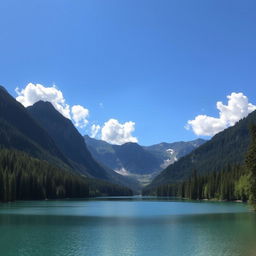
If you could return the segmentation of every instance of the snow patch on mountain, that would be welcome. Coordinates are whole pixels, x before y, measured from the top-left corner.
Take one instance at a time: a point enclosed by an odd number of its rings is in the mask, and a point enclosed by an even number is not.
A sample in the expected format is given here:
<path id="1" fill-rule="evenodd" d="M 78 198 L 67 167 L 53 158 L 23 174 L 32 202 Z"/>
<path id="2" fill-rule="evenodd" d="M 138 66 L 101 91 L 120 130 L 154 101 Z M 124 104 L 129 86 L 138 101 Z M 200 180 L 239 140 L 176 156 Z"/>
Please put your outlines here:
<path id="1" fill-rule="evenodd" d="M 129 176 L 130 174 L 126 169 L 122 167 L 123 168 L 114 170 L 115 172 L 121 175 L 125 176 Z"/>
<path id="2" fill-rule="evenodd" d="M 176 154 L 175 150 L 170 148 L 171 149 L 167 149 L 166 152 L 168 156 L 168 158 L 164 160 L 164 162 L 162 163 L 160 167 L 163 169 L 164 169 L 171 164 L 172 164 L 176 161 L 178 160 L 176 156 Z"/>
<path id="3" fill-rule="evenodd" d="M 168 149 L 165 151 L 171 155 L 172 155 L 176 152 L 172 149 Z"/>

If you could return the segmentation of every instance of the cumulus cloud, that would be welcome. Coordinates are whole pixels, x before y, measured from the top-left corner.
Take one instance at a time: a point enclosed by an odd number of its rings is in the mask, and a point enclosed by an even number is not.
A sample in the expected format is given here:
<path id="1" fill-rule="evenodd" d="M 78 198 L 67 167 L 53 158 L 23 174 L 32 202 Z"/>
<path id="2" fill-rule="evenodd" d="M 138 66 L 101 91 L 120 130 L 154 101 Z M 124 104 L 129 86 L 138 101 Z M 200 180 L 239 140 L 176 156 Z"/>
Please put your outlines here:
<path id="1" fill-rule="evenodd" d="M 114 144 L 120 145 L 129 142 L 138 142 L 138 139 L 132 135 L 135 129 L 135 123 L 131 121 L 123 123 L 119 123 L 119 121 L 115 119 L 111 119 L 104 123 L 104 125 L 101 131 L 101 139 L 109 143 Z"/>
<path id="2" fill-rule="evenodd" d="M 83 128 L 88 124 L 88 120 L 87 119 L 89 115 L 89 110 L 80 105 L 73 105 L 71 109 L 72 114 L 72 118 L 76 127 Z"/>
<path id="3" fill-rule="evenodd" d="M 97 136 L 101 128 L 100 125 L 95 125 L 94 123 L 91 127 L 91 137 L 94 138 Z"/>
<path id="4" fill-rule="evenodd" d="M 191 128 L 196 135 L 212 136 L 223 130 L 228 127 L 232 126 L 238 121 L 256 109 L 256 106 L 250 103 L 247 97 L 242 93 L 236 93 L 234 92 L 227 96 L 228 101 L 227 106 L 220 101 L 216 103 L 216 106 L 219 111 L 219 117 L 213 117 L 205 115 L 200 115 L 196 116 L 194 120 L 189 120 L 186 127 L 189 129 Z"/>
<path id="5" fill-rule="evenodd" d="M 21 89 L 17 88 L 15 90 L 18 95 L 16 98 L 16 100 L 23 104 L 26 107 L 30 106 L 39 101 L 39 100 L 51 102 L 56 109 L 65 117 L 70 119 L 70 106 L 66 103 L 64 98 L 62 92 L 59 90 L 54 86 L 50 87 L 46 87 L 40 84 L 37 84 L 29 83 L 25 88 L 20 90 Z"/>
<path id="6" fill-rule="evenodd" d="M 37 102 L 41 100 L 51 102 L 55 109 L 59 111 L 62 115 L 69 119 L 73 121 L 76 127 L 83 128 L 87 125 L 88 121 L 87 119 L 89 115 L 89 110 L 80 105 L 75 105 L 71 107 L 67 104 L 62 92 L 54 85 L 50 87 L 46 87 L 43 85 L 30 83 L 22 89 L 16 88 L 15 90 L 18 95 L 15 99 L 26 107 L 30 106 Z"/>
<path id="7" fill-rule="evenodd" d="M 15 90 L 18 95 L 15 99 L 26 107 L 30 106 L 37 102 L 41 100 L 51 102 L 55 109 L 59 111 L 62 115 L 69 119 L 73 122 L 75 126 L 81 129 L 86 127 L 88 124 L 89 110 L 81 105 L 75 105 L 71 106 L 67 104 L 62 91 L 58 89 L 55 85 L 49 87 L 39 84 L 28 83 L 25 87 L 21 89 L 17 88 Z M 94 138 L 97 136 L 102 138 L 101 139 L 113 144 L 123 144 L 129 142 L 138 142 L 137 138 L 131 135 L 135 129 L 135 123 L 131 121 L 123 123 L 119 123 L 119 121 L 115 119 L 111 119 L 104 123 L 103 127 L 93 124 L 91 127 L 91 137 Z M 98 105 L 103 109 L 103 102 Z"/>

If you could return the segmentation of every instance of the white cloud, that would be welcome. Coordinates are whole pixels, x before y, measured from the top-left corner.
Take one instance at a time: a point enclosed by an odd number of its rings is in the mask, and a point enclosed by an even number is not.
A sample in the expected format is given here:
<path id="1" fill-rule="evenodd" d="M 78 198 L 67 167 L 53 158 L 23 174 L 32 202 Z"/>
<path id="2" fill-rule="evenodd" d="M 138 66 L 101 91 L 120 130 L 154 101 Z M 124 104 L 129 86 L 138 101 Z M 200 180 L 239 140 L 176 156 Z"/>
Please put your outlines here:
<path id="1" fill-rule="evenodd" d="M 16 88 L 15 90 L 18 95 L 16 98 L 16 100 L 23 104 L 26 107 L 30 106 L 37 102 L 41 100 L 51 102 L 55 109 L 59 111 L 63 116 L 73 121 L 76 127 L 83 128 L 87 125 L 88 121 L 87 119 L 89 115 L 89 110 L 80 105 L 75 105 L 71 107 L 67 104 L 62 92 L 53 85 L 52 87 L 46 87 L 40 84 L 29 83 L 26 87 L 22 89 Z"/>
<path id="2" fill-rule="evenodd" d="M 89 110 L 80 105 L 73 105 L 71 109 L 72 114 L 72 118 L 76 127 L 83 128 L 88 124 L 88 120 L 87 119 L 89 115 Z"/>
<path id="3" fill-rule="evenodd" d="M 135 129 L 135 123 L 131 121 L 123 123 L 124 124 L 119 123 L 119 121 L 115 119 L 111 119 L 104 123 L 104 125 L 101 131 L 101 139 L 109 143 L 114 144 L 120 145 L 129 142 L 138 142 L 138 139 L 132 135 Z"/>
<path id="4" fill-rule="evenodd" d="M 16 100 L 23 104 L 26 107 L 30 106 L 37 102 L 41 100 L 43 101 L 47 101 L 51 102 L 56 109 L 64 116 L 67 118 L 71 119 L 70 114 L 70 106 L 66 103 L 64 98 L 62 92 L 59 90 L 54 86 L 50 87 L 46 87 L 40 84 L 37 84 L 29 83 L 25 88 L 20 90 L 21 89 L 17 88 L 15 90 L 18 95 L 16 98 Z"/>
<path id="5" fill-rule="evenodd" d="M 234 92 L 227 96 L 228 102 L 226 106 L 220 101 L 216 103 L 216 106 L 219 111 L 219 117 L 217 118 L 205 115 L 200 115 L 196 116 L 194 120 L 188 120 L 186 128 L 192 128 L 193 132 L 197 135 L 212 136 L 230 126 L 232 126 L 238 121 L 256 109 L 256 106 L 250 103 L 247 97 L 242 93 L 236 93 Z"/>
<path id="6" fill-rule="evenodd" d="M 95 125 L 94 123 L 91 127 L 91 137 L 94 138 L 98 135 L 99 132 L 101 127 L 99 126 L 101 125 Z"/>
<path id="7" fill-rule="evenodd" d="M 60 90 L 54 85 L 50 87 L 45 87 L 44 85 L 38 84 L 29 83 L 25 87 L 21 89 L 17 88 L 15 90 L 18 95 L 15 99 L 26 107 L 30 106 L 37 102 L 41 100 L 50 102 L 62 115 L 69 119 L 73 121 L 74 125 L 79 128 L 83 128 L 87 126 L 88 123 L 89 111 L 88 109 L 80 105 L 75 105 L 71 106 L 67 104 L 63 94 L 61 90 Z M 129 142 L 138 142 L 137 138 L 131 135 L 135 129 L 135 123 L 130 121 L 122 124 L 116 119 L 111 119 L 104 123 L 103 127 L 93 124 L 91 127 L 91 137 L 95 138 L 95 137 L 100 135 L 101 139 L 113 144 L 123 144 Z M 99 103 L 100 108 L 104 108 L 103 103 Z"/>

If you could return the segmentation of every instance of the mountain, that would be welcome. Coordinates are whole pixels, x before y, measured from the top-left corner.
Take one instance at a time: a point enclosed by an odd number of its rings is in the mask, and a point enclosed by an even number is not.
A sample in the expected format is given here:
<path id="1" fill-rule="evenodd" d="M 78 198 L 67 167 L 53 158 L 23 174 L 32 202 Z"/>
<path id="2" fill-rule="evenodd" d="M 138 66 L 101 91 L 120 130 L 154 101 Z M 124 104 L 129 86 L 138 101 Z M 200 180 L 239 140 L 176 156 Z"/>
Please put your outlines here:
<path id="1" fill-rule="evenodd" d="M 108 143 L 104 141 L 93 139 L 88 136 L 84 136 L 87 145 L 93 156 L 99 161 L 103 163 L 111 168 L 117 172 L 125 175 L 132 174 L 137 174 L 142 175 L 147 174 L 151 174 L 159 170 L 160 160 L 151 153 L 136 143 L 126 143 L 122 145 L 113 145 Z"/>
<path id="2" fill-rule="evenodd" d="M 28 114 L 27 110 L 8 93 L 4 87 L 0 87 L 0 147 L 3 148 L 15 149 L 23 151 L 33 156 L 41 159 L 46 160 L 59 166 L 66 167 L 70 167 L 67 159 L 61 152 L 58 148 L 53 140 L 41 126 Z"/>
<path id="3" fill-rule="evenodd" d="M 166 165 L 172 163 L 181 157 L 190 152 L 205 142 L 204 140 L 200 139 L 194 141 L 188 142 L 164 143 L 157 144 L 152 146 L 145 147 L 141 146 L 136 143 L 126 143 L 122 145 L 112 145 L 104 141 L 91 138 L 87 134 L 84 138 L 88 147 L 94 158 L 108 166 L 117 172 L 126 175 L 153 175 L 161 171 Z"/>
<path id="4" fill-rule="evenodd" d="M 122 164 L 122 167 L 126 170 L 133 174 L 137 174 L 141 175 L 146 174 L 151 174 L 159 170 L 159 165 L 161 164 L 158 158 L 156 157 L 148 151 L 136 143 L 125 143 L 125 144 L 118 146 L 120 145 L 113 145 L 113 148 L 115 152 L 117 157 Z"/>
<path id="5" fill-rule="evenodd" d="M 105 170 L 97 163 L 93 159 L 87 149 L 82 137 L 69 119 L 66 118 L 62 115 L 55 109 L 51 103 L 47 102 L 40 101 L 31 106 L 26 109 L 32 117 L 45 129 L 54 141 L 63 154 L 69 159 L 75 169 L 84 174 L 94 177 L 105 179 L 107 179 L 107 174 Z"/>
<path id="6" fill-rule="evenodd" d="M 159 166 L 163 169 L 172 164 L 180 158 L 188 154 L 195 149 L 206 142 L 206 140 L 200 139 L 196 139 L 196 140 L 185 142 L 183 141 L 171 143 L 167 143 L 165 142 L 146 147 L 143 148 L 151 153 L 156 156 L 155 157 L 159 158 L 161 162 L 161 166 Z"/>
<path id="7" fill-rule="evenodd" d="M 196 170 L 198 175 L 206 174 L 211 172 L 220 171 L 230 165 L 243 164 L 245 155 L 250 141 L 249 130 L 249 126 L 256 123 L 256 111 L 254 111 L 245 118 L 236 123 L 233 127 L 228 128 L 214 136 L 213 138 L 176 162 L 172 165 L 169 166 L 158 175 L 146 189 L 148 190 L 162 184 L 177 183 L 186 180 L 191 176 L 193 171 Z"/>
<path id="8" fill-rule="evenodd" d="M 91 154 L 88 150 L 84 140 L 71 121 L 62 115 L 55 109 L 51 103 L 42 101 L 40 101 L 31 106 L 26 109 L 32 117 L 44 128 L 54 141 L 63 154 L 69 161 L 74 169 L 90 177 L 105 180 L 124 185 L 133 185 L 134 182 L 120 175 L 113 171 L 109 168 L 102 166 L 99 162 L 95 161 Z"/>
<path id="9" fill-rule="evenodd" d="M 84 139 L 88 149 L 96 160 L 114 170 L 118 170 L 122 168 L 122 164 L 116 155 L 113 145 L 101 140 L 99 140 L 92 138 L 85 134 Z"/>
<path id="10" fill-rule="evenodd" d="M 112 171 L 113 179 L 109 176 L 109 181 L 105 181 L 89 178 L 77 172 L 73 163 L 62 151 L 56 144 L 54 140 L 42 126 L 31 115 L 26 108 L 25 108 L 10 95 L 4 87 L 0 86 L 0 201 L 10 201 L 18 199 L 41 199 L 50 198 L 79 197 L 101 195 L 131 195 L 132 191 L 126 187 L 114 184 L 119 176 L 123 179 L 123 177 Z M 82 137 L 82 144 L 84 142 Z"/>

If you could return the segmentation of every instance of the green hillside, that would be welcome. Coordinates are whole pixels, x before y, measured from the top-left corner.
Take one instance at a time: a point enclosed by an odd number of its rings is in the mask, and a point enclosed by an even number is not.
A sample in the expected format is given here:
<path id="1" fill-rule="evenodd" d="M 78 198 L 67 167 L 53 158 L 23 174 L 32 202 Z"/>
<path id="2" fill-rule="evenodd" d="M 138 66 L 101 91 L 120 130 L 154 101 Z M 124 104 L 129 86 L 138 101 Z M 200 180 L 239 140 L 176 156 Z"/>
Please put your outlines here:
<path id="1" fill-rule="evenodd" d="M 247 117 L 241 120 L 235 125 L 221 132 L 213 137 L 212 139 L 179 160 L 172 165 L 168 166 L 161 174 L 157 176 L 145 190 L 150 190 L 159 185 L 182 182 L 190 178 L 195 169 L 199 175 L 201 175 L 216 171 L 217 172 L 222 170 L 229 165 L 238 165 L 243 163 L 245 158 L 245 153 L 248 147 L 250 141 L 249 130 L 250 124 L 256 123 L 256 112 L 254 111 Z"/>

